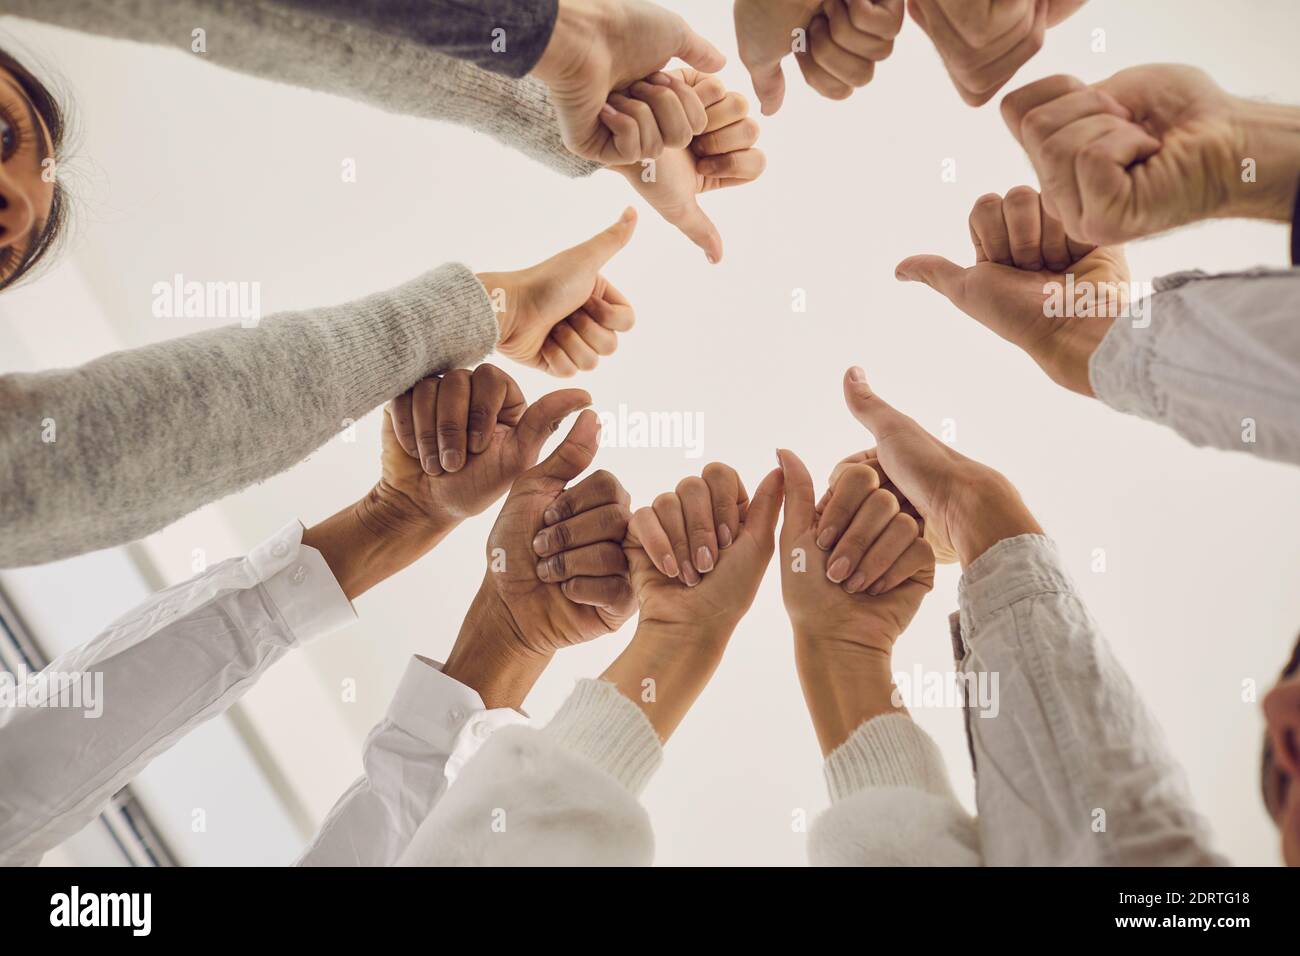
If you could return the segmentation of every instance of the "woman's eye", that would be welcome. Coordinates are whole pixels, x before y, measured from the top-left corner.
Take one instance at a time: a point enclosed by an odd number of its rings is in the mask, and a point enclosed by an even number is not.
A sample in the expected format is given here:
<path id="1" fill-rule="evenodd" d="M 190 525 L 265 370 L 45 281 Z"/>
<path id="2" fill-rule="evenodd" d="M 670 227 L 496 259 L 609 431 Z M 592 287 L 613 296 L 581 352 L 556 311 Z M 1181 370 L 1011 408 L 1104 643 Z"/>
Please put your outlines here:
<path id="1" fill-rule="evenodd" d="M 16 135 L 12 125 L 0 115 L 0 161 L 8 161 L 15 150 L 17 143 Z"/>

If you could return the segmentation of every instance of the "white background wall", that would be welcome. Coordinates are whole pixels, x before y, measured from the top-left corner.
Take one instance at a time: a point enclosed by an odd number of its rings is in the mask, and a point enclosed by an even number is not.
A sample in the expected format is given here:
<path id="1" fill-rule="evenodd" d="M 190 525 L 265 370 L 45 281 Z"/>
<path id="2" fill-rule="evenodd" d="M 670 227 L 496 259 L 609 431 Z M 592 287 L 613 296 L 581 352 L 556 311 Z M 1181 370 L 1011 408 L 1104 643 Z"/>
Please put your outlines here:
<path id="1" fill-rule="evenodd" d="M 1163 724 L 1224 849 L 1239 863 L 1276 863 L 1276 836 L 1258 803 L 1258 707 L 1242 701 L 1242 681 L 1269 684 L 1300 629 L 1300 471 L 1191 447 L 1169 433 L 1054 388 L 1030 362 L 923 287 L 895 283 L 892 267 L 907 254 L 935 251 L 968 263 L 967 213 L 978 195 L 1035 179 L 992 104 L 976 111 L 961 105 L 926 38 L 910 22 L 872 85 L 842 104 L 816 98 L 794 74 L 783 113 L 762 124 L 770 171 L 757 185 L 705 197 L 727 243 L 718 267 L 644 207 L 637 237 L 607 273 L 636 303 L 640 322 L 615 358 L 579 380 L 601 408 L 702 413 L 706 457 L 687 461 L 680 449 L 604 450 L 597 463 L 616 472 L 640 505 L 713 458 L 736 465 L 752 488 L 783 444 L 800 452 L 819 476 L 867 439 L 841 405 L 839 377 L 849 363 L 863 364 L 880 392 L 932 428 L 955 419 L 958 449 L 1011 475 L 1054 538 L 1120 657 Z M 194 331 L 201 323 L 151 318 L 151 285 L 178 272 L 195 279 L 261 281 L 264 311 L 346 301 L 455 258 L 483 271 L 523 267 L 611 223 L 632 195 L 613 175 L 568 182 L 483 137 L 213 70 L 195 58 L 7 21 L 7 31 L 65 76 L 82 128 L 77 166 L 79 236 L 72 268 L 46 282 L 84 281 L 123 344 L 137 345 Z M 790 640 L 773 571 L 712 684 L 669 747 L 665 764 L 646 794 L 663 864 L 803 862 L 803 837 L 791 829 L 792 812 L 826 805 L 818 752 L 794 677 Z M 362 598 L 355 627 L 304 652 L 291 679 L 273 674 L 247 702 L 306 810 L 318 818 L 357 771 L 359 746 L 411 653 L 445 656 L 478 578 L 490 514 L 470 523 L 416 567 Z M 1285 99 L 1300 88 L 1294 45 L 1300 11 L 1285 0 L 1223 6 L 1210 0 L 1093 1 L 1049 38 L 1016 84 L 1061 71 L 1094 81 L 1138 62 L 1181 61 L 1202 65 L 1232 92 Z M 376 477 L 378 415 L 368 417 L 353 444 L 335 440 L 292 471 L 209 508 L 149 542 L 169 578 L 187 577 L 193 547 L 208 546 L 211 560 L 254 545 L 292 517 L 315 522 L 362 493 Z M 1135 245 L 1129 252 L 1136 280 L 1190 266 L 1214 270 L 1286 262 L 1286 229 L 1249 223 L 1214 223 Z M 945 617 L 955 604 L 956 571 L 947 569 L 896 653 L 900 669 L 950 667 Z M 69 364 L 99 353 L 79 336 L 80 316 L 38 308 L 8 296 L 2 319 Z M 560 655 L 531 696 L 529 711 L 549 716 L 578 677 L 597 674 L 631 635 L 630 631 Z M 671 3 L 732 56 L 724 78 L 748 93 L 747 78 L 735 55 L 729 3 Z M 919 709 L 915 718 L 939 740 L 964 800 L 973 797 L 959 713 Z M 543 375 L 512 369 L 529 397 L 553 387 Z M 358 681 L 359 701 L 338 702 L 345 678 Z M 1090 52 L 1093 29 L 1106 29 L 1108 53 Z M 340 182 L 343 159 L 357 160 L 358 182 Z M 793 289 L 807 290 L 807 314 L 790 311 Z M 956 159 L 957 183 L 940 182 L 940 164 Z M 1107 572 L 1090 571 L 1093 548 L 1106 549 Z"/>

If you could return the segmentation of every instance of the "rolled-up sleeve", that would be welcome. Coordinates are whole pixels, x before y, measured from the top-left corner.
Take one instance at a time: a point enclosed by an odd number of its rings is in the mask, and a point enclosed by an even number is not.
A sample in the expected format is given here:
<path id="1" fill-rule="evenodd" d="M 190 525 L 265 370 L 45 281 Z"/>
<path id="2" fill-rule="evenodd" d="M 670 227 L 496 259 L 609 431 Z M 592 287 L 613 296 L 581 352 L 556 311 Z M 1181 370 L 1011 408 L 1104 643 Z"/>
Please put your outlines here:
<path id="1" fill-rule="evenodd" d="M 980 679 L 993 693 L 985 708 L 967 707 L 967 724 L 975 770 L 980 845 L 986 865 L 1216 865 L 1225 861 L 1212 850 L 1205 822 L 1194 810 L 1186 778 L 1156 724 L 1061 565 L 1054 544 L 1042 535 L 1024 535 L 1001 541 L 970 565 L 961 581 L 958 650 L 967 686 Z"/>
<path id="2" fill-rule="evenodd" d="M 1286 270 L 1266 269 L 1212 276 L 1193 271 L 1157 278 L 1154 292 L 1145 302 L 1139 318 L 1117 318 L 1091 358 L 1089 372 L 1096 397 L 1117 410 L 1168 426 L 1193 444 L 1246 453 L 1300 465 L 1300 267 Z"/>

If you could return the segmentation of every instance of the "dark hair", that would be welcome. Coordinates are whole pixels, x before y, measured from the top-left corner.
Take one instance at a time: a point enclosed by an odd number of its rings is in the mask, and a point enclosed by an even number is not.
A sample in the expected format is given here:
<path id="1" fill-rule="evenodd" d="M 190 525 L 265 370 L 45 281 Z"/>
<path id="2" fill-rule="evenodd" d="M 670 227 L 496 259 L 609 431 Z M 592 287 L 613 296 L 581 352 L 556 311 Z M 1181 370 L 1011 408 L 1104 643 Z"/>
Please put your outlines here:
<path id="1" fill-rule="evenodd" d="M 67 131 L 67 111 L 56 95 L 28 69 L 6 51 L 0 49 L 0 67 L 9 73 L 30 102 L 35 113 L 42 119 L 49 133 L 53 156 L 60 157 Z M 40 232 L 29 243 L 21 261 L 0 280 L 0 290 L 13 286 L 32 271 L 37 264 L 59 245 L 67 223 L 67 204 L 64 190 L 56 177 L 50 210 Z"/>
<path id="2" fill-rule="evenodd" d="M 1270 816 L 1275 817 L 1281 808 L 1274 805 L 1273 794 L 1269 784 L 1275 770 L 1275 756 L 1271 737 L 1266 734 L 1264 744 L 1261 769 L 1261 782 L 1265 804 Z M 1300 670 L 1300 639 L 1298 639 L 1289 660 L 1278 680 L 1283 681 L 1296 675 Z M 1288 781 L 1288 786 L 1300 786 L 1300 781 Z"/>

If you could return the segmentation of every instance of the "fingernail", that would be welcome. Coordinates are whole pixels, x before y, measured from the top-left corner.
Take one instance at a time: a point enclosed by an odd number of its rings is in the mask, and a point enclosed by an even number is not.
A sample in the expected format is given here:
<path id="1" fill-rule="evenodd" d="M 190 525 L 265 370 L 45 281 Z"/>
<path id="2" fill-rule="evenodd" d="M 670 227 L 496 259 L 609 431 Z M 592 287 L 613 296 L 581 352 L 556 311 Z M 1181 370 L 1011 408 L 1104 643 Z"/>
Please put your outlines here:
<path id="1" fill-rule="evenodd" d="M 617 115 L 617 112 L 610 104 L 606 103 L 601 106 L 600 114 L 607 116 L 613 116 Z"/>
<path id="2" fill-rule="evenodd" d="M 720 547 L 724 549 L 730 546 L 733 540 L 732 534 L 728 526 L 724 525 L 718 530 L 718 535 Z"/>
<path id="3" fill-rule="evenodd" d="M 545 532 L 539 532 L 533 540 L 533 547 L 536 553 L 540 555 L 545 553 L 547 549 L 547 536 Z"/>
<path id="4" fill-rule="evenodd" d="M 480 445 L 482 437 L 481 432 L 468 432 L 468 439 L 470 447 L 473 448 Z"/>
<path id="5" fill-rule="evenodd" d="M 836 529 L 831 526 L 826 526 L 818 535 L 816 542 L 817 546 L 823 550 L 828 550 L 835 543 L 836 537 Z"/>
<path id="6" fill-rule="evenodd" d="M 650 83 L 660 86 L 670 86 L 671 84 L 669 77 L 665 74 L 661 72 L 657 72 L 647 78 Z"/>
<path id="7" fill-rule="evenodd" d="M 435 474 L 442 470 L 439 464 L 437 457 L 431 455 L 424 460 L 424 470 L 430 474 Z"/>
<path id="8" fill-rule="evenodd" d="M 778 467 L 783 470 L 784 466 L 783 461 L 781 455 L 780 448 L 775 451 Z"/>
<path id="9" fill-rule="evenodd" d="M 459 470 L 463 463 L 463 454 L 457 450 L 446 450 L 441 453 L 440 460 L 444 470 L 451 472 Z"/>
<path id="10" fill-rule="evenodd" d="M 544 581 L 549 579 L 549 562 L 546 558 L 536 563 L 536 573 L 539 579 Z"/>
<path id="11" fill-rule="evenodd" d="M 860 383 L 865 381 L 865 372 L 860 366 L 852 366 L 849 371 L 849 379 L 851 382 Z"/>
<path id="12" fill-rule="evenodd" d="M 692 587 L 699 583 L 700 577 L 697 571 L 691 564 L 687 563 L 681 567 L 681 578 L 687 585 Z"/>
<path id="13" fill-rule="evenodd" d="M 702 573 L 706 573 L 712 570 L 714 566 L 713 556 L 707 547 L 702 546 L 697 549 L 695 564 L 698 571 Z"/>
<path id="14" fill-rule="evenodd" d="M 560 519 L 558 511 L 552 507 L 545 510 L 543 517 L 545 523 L 549 525 L 557 523 Z"/>
<path id="15" fill-rule="evenodd" d="M 860 572 L 853 576 L 845 586 L 845 589 L 850 593 L 855 593 L 860 590 L 866 582 L 865 575 Z"/>
<path id="16" fill-rule="evenodd" d="M 672 555 L 666 555 L 663 560 L 663 564 L 669 576 L 674 578 L 678 576 L 679 570 L 677 563 Z"/>
<path id="17" fill-rule="evenodd" d="M 835 560 L 827 569 L 827 575 L 828 579 L 835 583 L 841 583 L 850 571 L 850 567 L 848 559 L 842 557 Z"/>
<path id="18" fill-rule="evenodd" d="M 867 593 L 872 596 L 878 596 L 883 591 L 883 581 L 878 581 L 870 587 Z"/>

